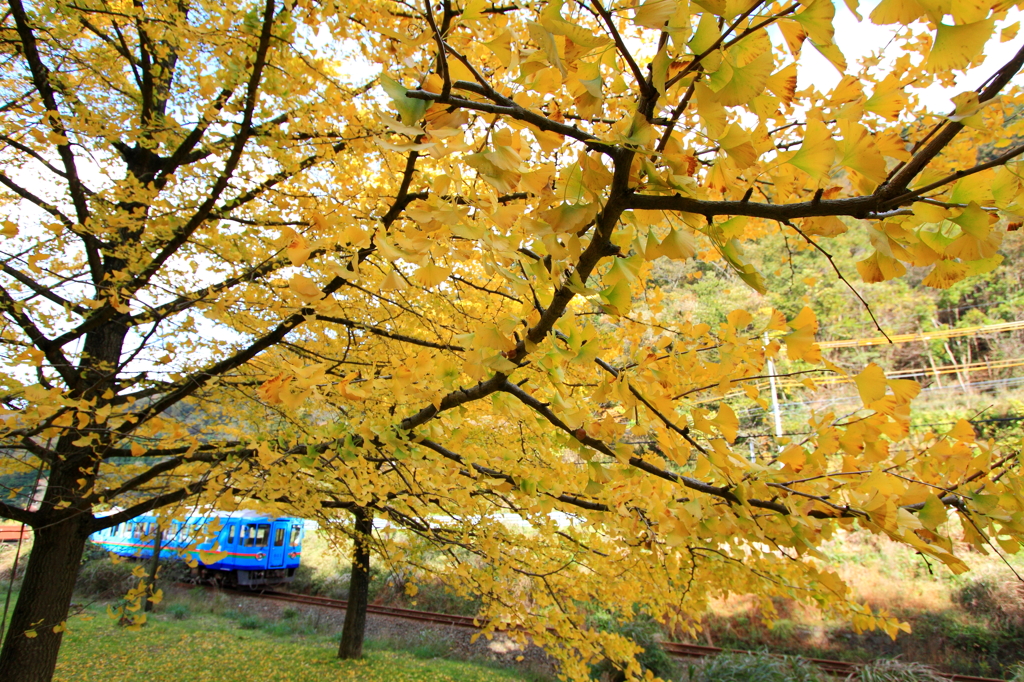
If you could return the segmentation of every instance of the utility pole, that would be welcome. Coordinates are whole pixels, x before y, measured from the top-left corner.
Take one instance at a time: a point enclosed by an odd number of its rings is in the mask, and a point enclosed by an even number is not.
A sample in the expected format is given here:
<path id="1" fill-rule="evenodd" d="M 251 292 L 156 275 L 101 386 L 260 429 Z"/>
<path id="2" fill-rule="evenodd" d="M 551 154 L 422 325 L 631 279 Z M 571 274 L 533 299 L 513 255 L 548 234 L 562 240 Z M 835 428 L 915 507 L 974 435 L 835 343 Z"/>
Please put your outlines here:
<path id="1" fill-rule="evenodd" d="M 771 397 L 777 446 L 781 451 L 781 446 L 779 442 L 783 434 L 780 409 L 777 395 L 777 391 L 775 371 L 775 365 L 773 359 L 767 355 L 767 346 L 769 342 L 767 330 L 763 336 L 770 384 Z"/>

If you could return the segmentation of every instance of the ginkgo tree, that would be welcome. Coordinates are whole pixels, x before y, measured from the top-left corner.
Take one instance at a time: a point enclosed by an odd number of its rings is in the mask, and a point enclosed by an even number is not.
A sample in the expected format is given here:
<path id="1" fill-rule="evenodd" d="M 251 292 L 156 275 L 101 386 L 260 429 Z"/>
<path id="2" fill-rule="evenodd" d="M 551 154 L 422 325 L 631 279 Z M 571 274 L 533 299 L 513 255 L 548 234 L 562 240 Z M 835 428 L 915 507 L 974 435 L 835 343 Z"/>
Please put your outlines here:
<path id="1" fill-rule="evenodd" d="M 10 0 L 3 21 L 2 183 L 8 212 L 3 250 L 4 471 L 37 472 L 48 484 L 40 509 L 3 502 L 0 513 L 35 528 L 34 547 L 0 657 L 3 680 L 48 680 L 53 671 L 87 534 L 152 510 L 261 499 L 307 516 L 358 511 L 394 522 L 381 539 L 388 561 L 423 563 L 408 538 L 419 537 L 440 554 L 454 588 L 484 595 L 483 624 L 547 645 L 573 680 L 603 655 L 636 677 L 635 644 L 588 628 L 580 604 L 598 600 L 624 617 L 638 610 L 691 633 L 713 597 L 735 591 L 800 598 L 864 627 L 898 632 L 899 621 L 856 602 L 816 548 L 835 531 L 856 526 L 893 538 L 962 572 L 961 540 L 983 550 L 1017 552 L 1024 529 L 1024 493 L 1014 472 L 1018 453 L 981 439 L 964 422 L 914 451 L 907 448 L 910 403 L 919 388 L 872 366 L 853 372 L 863 408 L 852 414 L 815 413 L 802 437 L 753 458 L 733 447 L 740 424 L 727 396 L 738 389 L 755 401 L 767 360 L 781 354 L 839 373 L 814 343 L 815 315 L 734 312 L 720 328 L 664 314 L 649 268 L 657 258 L 719 260 L 756 291 L 764 280 L 745 254 L 765 234 L 782 231 L 830 260 L 829 239 L 850 229 L 868 231 L 873 250 L 856 268 L 867 284 L 921 272 L 924 286 L 942 287 L 1000 266 L 1000 236 L 1021 214 L 1019 52 L 939 113 L 920 105 L 922 88 L 956 85 L 962 72 L 978 68 L 991 41 L 1013 39 L 1012 2 L 882 0 L 865 19 L 893 30 L 890 52 L 849 64 L 836 43 L 832 2 L 733 0 L 492 4 L 488 2 L 225 3 Z M 817 51 L 843 75 L 832 89 L 797 88 L 797 63 L 805 51 Z"/>

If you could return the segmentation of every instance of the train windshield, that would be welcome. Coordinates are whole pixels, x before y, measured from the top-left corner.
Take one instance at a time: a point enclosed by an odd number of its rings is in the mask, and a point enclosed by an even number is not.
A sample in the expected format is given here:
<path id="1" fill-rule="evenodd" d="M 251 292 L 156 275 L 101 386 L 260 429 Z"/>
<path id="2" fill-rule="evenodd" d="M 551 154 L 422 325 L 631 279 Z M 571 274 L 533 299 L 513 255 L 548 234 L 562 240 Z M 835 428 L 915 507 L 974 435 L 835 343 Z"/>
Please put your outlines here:
<path id="1" fill-rule="evenodd" d="M 278 547 L 284 546 L 285 540 L 285 530 L 282 526 L 275 529 L 274 541 L 273 546 Z"/>
<path id="2" fill-rule="evenodd" d="M 301 533 L 301 528 L 297 525 L 293 525 L 291 532 L 290 543 L 289 543 L 291 547 L 298 547 L 300 539 Z"/>

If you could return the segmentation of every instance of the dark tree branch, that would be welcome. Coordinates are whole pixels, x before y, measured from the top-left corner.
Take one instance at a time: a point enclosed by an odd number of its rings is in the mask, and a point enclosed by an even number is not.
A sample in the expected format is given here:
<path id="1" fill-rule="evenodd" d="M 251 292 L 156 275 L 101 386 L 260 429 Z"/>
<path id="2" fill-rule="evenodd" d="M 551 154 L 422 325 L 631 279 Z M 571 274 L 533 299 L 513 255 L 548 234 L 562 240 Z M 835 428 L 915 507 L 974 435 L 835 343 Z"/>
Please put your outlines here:
<path id="1" fill-rule="evenodd" d="M 40 525 L 41 521 L 39 512 L 32 512 L 0 501 L 0 517 L 7 518 L 32 527 Z"/>
<path id="2" fill-rule="evenodd" d="M 112 527 L 141 515 L 162 507 L 184 500 L 201 492 L 208 483 L 204 480 L 197 481 L 177 490 L 162 494 L 136 504 L 109 516 L 94 518 L 90 526 L 90 532 L 95 532 Z"/>
<path id="3" fill-rule="evenodd" d="M 0 184 L 7 187 L 19 196 L 29 201 L 56 218 L 68 229 L 73 229 L 74 222 L 56 207 L 30 191 L 22 187 L 9 178 L 6 174 L 0 172 Z"/>
<path id="4" fill-rule="evenodd" d="M 79 305 L 74 305 L 65 299 L 53 292 L 51 288 L 40 285 L 34 279 L 15 269 L 5 264 L 0 267 L 0 271 L 8 275 L 30 289 L 35 293 L 66 309 L 70 310 L 81 316 L 85 316 L 88 312 L 85 308 Z"/>
<path id="5" fill-rule="evenodd" d="M 48 339 L 5 289 L 0 288 L 0 309 L 22 329 L 37 349 L 42 352 L 51 365 L 61 376 L 68 386 L 74 386 L 77 381 L 77 375 L 58 346 Z"/>
<path id="6" fill-rule="evenodd" d="M 410 344 L 442 350 L 458 352 L 466 350 L 462 346 L 434 342 L 388 331 L 382 328 L 342 318 L 317 314 L 316 319 L 320 321 L 336 324 L 350 328 L 364 331 L 374 335 Z"/>
<path id="7" fill-rule="evenodd" d="M 265 66 L 273 37 L 272 30 L 275 18 L 275 0 L 265 0 L 260 37 L 247 86 L 242 120 L 239 124 L 239 131 L 224 168 L 203 202 L 190 219 L 163 246 L 155 257 L 134 279 L 126 289 L 131 292 L 143 287 L 164 264 L 214 212 L 215 207 L 240 162 L 245 146 L 253 132 L 252 122 Z M 17 3 L 21 0 L 10 0 Z"/>
<path id="8" fill-rule="evenodd" d="M 875 190 L 875 195 L 889 201 L 902 194 L 913 180 L 946 146 L 964 128 L 964 124 L 953 121 L 946 121 L 928 143 L 918 150 L 911 159 Z M 1024 66 L 1024 46 L 1007 63 L 1002 66 L 979 94 L 979 102 L 984 103 L 994 98 Z"/>
<path id="9" fill-rule="evenodd" d="M 50 81 L 50 71 L 43 62 L 36 40 L 21 0 L 8 0 L 15 22 L 22 53 L 30 69 L 34 86 L 46 108 L 45 116 L 51 130 L 61 141 L 56 144 L 58 154 L 62 161 L 77 219 L 76 224 L 87 225 L 90 214 L 83 185 L 79 178 L 76 163 L 68 133 L 62 122 L 56 98 L 56 92 Z M 101 286 L 104 273 L 98 240 L 90 234 L 83 232 L 77 232 L 83 241 L 94 283 L 97 287 Z"/>

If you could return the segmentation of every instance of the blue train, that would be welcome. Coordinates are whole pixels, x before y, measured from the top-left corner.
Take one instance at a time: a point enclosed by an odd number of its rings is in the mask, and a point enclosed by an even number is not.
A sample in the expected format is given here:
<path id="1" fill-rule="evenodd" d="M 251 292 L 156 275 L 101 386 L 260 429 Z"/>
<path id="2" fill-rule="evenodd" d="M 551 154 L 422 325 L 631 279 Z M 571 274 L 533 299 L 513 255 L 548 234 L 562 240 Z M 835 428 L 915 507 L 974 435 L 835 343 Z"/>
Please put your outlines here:
<path id="1" fill-rule="evenodd" d="M 304 526 L 303 519 L 267 516 L 251 510 L 231 513 L 217 512 L 189 517 L 183 522 L 175 521 L 162 531 L 160 559 L 195 562 L 193 573 L 196 578 L 228 586 L 256 587 L 291 582 L 300 563 Z M 121 556 L 140 558 L 152 558 L 158 518 L 151 515 L 144 515 L 90 535 L 90 540 L 107 550 Z"/>

